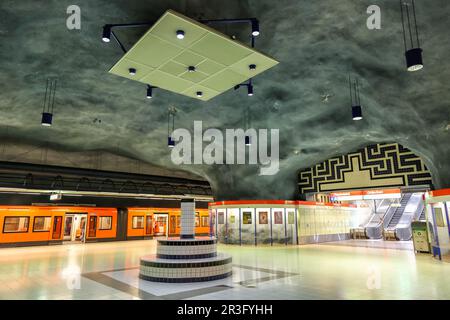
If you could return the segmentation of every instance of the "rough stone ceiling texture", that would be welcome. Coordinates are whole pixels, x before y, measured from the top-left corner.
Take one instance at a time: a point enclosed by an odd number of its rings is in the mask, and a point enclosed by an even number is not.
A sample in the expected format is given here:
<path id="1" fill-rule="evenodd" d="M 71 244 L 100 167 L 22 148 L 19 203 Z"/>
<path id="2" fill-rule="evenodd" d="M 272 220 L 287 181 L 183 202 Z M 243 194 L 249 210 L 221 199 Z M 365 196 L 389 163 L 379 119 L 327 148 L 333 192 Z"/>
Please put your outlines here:
<path id="1" fill-rule="evenodd" d="M 1 136 L 36 143 L 44 141 L 71 150 L 107 150 L 120 152 L 159 166 L 173 167 L 167 147 L 167 108 L 173 105 L 178 109 L 176 127 L 192 128 L 194 120 L 203 120 L 206 126 L 226 129 L 244 127 L 243 108 L 250 106 L 253 128 L 280 128 L 280 172 L 275 176 L 258 176 L 258 167 L 241 165 L 205 166 L 201 165 L 177 167 L 200 175 L 209 180 L 218 199 L 247 198 L 290 198 L 294 196 L 298 170 L 338 154 L 345 153 L 374 142 L 398 142 L 423 157 L 432 172 L 436 187 L 450 187 L 450 93 L 448 89 L 450 77 L 450 43 L 448 39 L 450 4 L 447 0 L 416 1 L 425 68 L 417 73 L 406 73 L 398 1 L 376 1 L 382 10 L 382 30 L 371 31 L 366 28 L 366 8 L 373 3 L 367 0 L 294 0 L 214 1 L 210 0 L 178 1 L 123 1 L 119 0 L 97 1 L 77 0 L 82 16 L 81 31 L 70 31 L 65 27 L 66 9 L 73 1 L 1 0 L 0 5 L 0 109 Z M 152 101 L 145 100 L 145 86 L 106 73 L 123 54 L 113 42 L 108 45 L 100 41 L 102 24 L 156 20 L 166 9 L 173 9 L 193 18 L 211 18 L 258 17 L 261 23 L 261 35 L 257 40 L 257 48 L 281 61 L 279 65 L 255 78 L 255 96 L 248 98 L 244 91 L 230 91 L 206 103 L 167 92 L 157 91 Z M 46 77 L 59 77 L 54 125 L 49 129 L 39 126 Z M 349 70 L 361 79 L 364 120 L 357 122 L 351 121 L 347 80 Z M 119 34 L 129 48 L 146 29 L 120 30 Z M 231 27 L 224 27 L 222 31 L 242 37 L 245 33 Z M 327 103 L 323 101 L 323 95 L 330 95 Z M 96 118 L 103 122 L 94 123 Z"/>

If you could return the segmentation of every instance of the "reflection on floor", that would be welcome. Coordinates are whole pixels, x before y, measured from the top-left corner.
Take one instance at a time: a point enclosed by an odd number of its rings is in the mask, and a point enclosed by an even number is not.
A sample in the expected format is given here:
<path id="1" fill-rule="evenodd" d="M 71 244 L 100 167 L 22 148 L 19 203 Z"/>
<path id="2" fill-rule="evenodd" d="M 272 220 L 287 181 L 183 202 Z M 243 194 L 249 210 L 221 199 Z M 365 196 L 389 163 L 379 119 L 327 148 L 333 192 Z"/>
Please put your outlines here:
<path id="1" fill-rule="evenodd" d="M 348 246 L 357 247 L 374 248 L 387 249 L 406 250 L 410 250 L 410 251 L 414 250 L 413 241 L 386 241 L 381 239 L 379 240 L 365 239 L 363 240 L 348 240 L 322 243 L 322 245 L 335 245 Z"/>
<path id="2" fill-rule="evenodd" d="M 450 299 L 450 264 L 438 261 L 427 255 L 415 256 L 412 250 L 399 250 L 383 248 L 368 248 L 340 243 L 330 243 L 322 245 L 262 247 L 219 245 L 218 250 L 233 255 L 233 277 L 224 280 L 202 283 L 176 285 L 146 282 L 137 278 L 140 256 L 154 253 L 156 247 L 154 240 L 39 247 L 0 249 L 0 299 L 230 299 Z"/>

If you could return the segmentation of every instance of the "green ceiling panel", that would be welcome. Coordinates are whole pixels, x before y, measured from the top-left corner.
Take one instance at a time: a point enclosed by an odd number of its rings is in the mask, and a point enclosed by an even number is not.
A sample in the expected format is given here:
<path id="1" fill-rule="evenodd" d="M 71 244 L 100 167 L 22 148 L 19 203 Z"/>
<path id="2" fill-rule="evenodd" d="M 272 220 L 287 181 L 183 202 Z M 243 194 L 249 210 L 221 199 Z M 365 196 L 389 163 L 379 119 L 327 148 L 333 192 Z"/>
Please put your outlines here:
<path id="1" fill-rule="evenodd" d="M 181 92 L 187 89 L 193 85 L 193 83 L 178 77 L 170 75 L 164 72 L 157 70 L 149 74 L 140 81 L 142 82 L 165 89 L 170 91 Z"/>
<path id="2" fill-rule="evenodd" d="M 252 50 L 240 44 L 233 40 L 229 39 L 225 39 L 221 36 L 211 33 L 204 37 L 199 41 L 191 46 L 191 50 L 202 55 L 225 65 L 229 65 L 235 63 L 240 60 L 252 53 Z"/>
<path id="3" fill-rule="evenodd" d="M 247 80 L 246 77 L 233 71 L 228 69 L 224 69 L 223 71 L 212 76 L 203 82 L 202 81 L 202 85 L 220 92 L 223 92 L 233 87 L 237 84 L 239 84 Z"/>
<path id="4" fill-rule="evenodd" d="M 182 74 L 187 71 L 187 67 L 184 65 L 173 61 L 169 61 L 169 62 L 159 68 L 160 71 L 163 71 L 172 75 L 177 76 L 181 75 Z"/>
<path id="5" fill-rule="evenodd" d="M 173 59 L 175 61 L 183 64 L 187 66 L 196 66 L 201 62 L 205 60 L 205 58 L 194 53 L 190 51 L 185 51 Z"/>
<path id="6" fill-rule="evenodd" d="M 174 57 L 182 52 L 182 48 L 178 47 L 151 35 L 147 35 L 136 44 L 126 55 L 128 59 L 150 66 L 155 68 Z"/>
<path id="7" fill-rule="evenodd" d="M 115 65 L 110 72 L 119 76 L 149 84 L 167 90 L 201 100 L 206 101 L 241 83 L 271 67 L 275 66 L 278 62 L 235 40 L 207 26 L 173 11 L 169 9 Z M 185 39 L 177 39 L 176 30 L 183 30 L 185 34 Z M 128 69 L 133 67 L 138 70 L 136 76 L 130 76 Z M 248 69 L 249 64 L 257 64 L 257 69 L 251 72 Z M 196 72 L 187 72 L 187 66 L 196 66 Z M 196 91 L 203 91 L 202 97 L 197 97 Z"/>
<path id="8" fill-rule="evenodd" d="M 149 67 L 133 61 L 127 59 L 123 59 L 123 63 L 119 63 L 112 67 L 109 72 L 113 73 L 126 78 L 138 81 L 148 74 L 148 73 L 152 71 L 153 69 Z M 133 76 L 129 74 L 129 68 L 135 68 L 137 73 Z"/>

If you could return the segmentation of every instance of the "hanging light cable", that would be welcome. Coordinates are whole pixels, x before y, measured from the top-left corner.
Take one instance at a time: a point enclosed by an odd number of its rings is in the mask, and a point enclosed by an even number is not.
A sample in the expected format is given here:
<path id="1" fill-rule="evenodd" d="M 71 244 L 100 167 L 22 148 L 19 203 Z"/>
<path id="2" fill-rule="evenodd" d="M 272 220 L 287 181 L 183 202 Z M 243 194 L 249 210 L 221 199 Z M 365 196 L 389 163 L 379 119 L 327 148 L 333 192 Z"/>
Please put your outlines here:
<path id="1" fill-rule="evenodd" d="M 47 79 L 45 96 L 44 98 L 44 102 L 41 121 L 41 125 L 44 126 L 50 126 L 52 125 L 52 121 L 54 109 L 56 90 L 57 80 L 53 80 Z"/>
<path id="2" fill-rule="evenodd" d="M 404 44 L 407 70 L 411 72 L 419 70 L 423 68 L 422 51 L 423 51 L 420 47 L 420 43 L 419 39 L 417 21 L 414 0 L 400 0 L 400 7 L 402 26 Z M 410 5 L 412 8 L 412 14 L 413 22 L 411 20 Z M 407 29 L 405 26 L 405 17 L 406 19 Z M 408 45 L 407 36 L 409 39 L 409 43 Z M 412 23 L 415 25 L 413 29 Z"/>

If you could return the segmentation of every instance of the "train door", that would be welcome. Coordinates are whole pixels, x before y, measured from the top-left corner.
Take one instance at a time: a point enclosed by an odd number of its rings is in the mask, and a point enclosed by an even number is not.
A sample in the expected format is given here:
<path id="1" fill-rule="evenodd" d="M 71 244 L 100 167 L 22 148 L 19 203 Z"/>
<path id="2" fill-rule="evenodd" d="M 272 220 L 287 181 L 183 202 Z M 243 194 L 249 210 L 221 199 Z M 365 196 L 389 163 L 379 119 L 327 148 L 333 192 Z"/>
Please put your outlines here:
<path id="1" fill-rule="evenodd" d="M 54 218 L 52 234 L 52 239 L 59 239 L 61 238 L 62 222 L 62 216 L 55 216 Z"/>
<path id="2" fill-rule="evenodd" d="M 65 215 L 64 226 L 64 241 L 84 241 L 86 231 L 87 213 L 70 213 Z"/>
<path id="3" fill-rule="evenodd" d="M 152 215 L 147 215 L 146 218 L 146 225 L 145 229 L 146 231 L 146 235 L 153 235 L 154 227 L 153 223 L 153 219 Z"/>
<path id="4" fill-rule="evenodd" d="M 167 237 L 168 233 L 168 214 L 166 213 L 160 213 L 156 214 L 155 212 L 154 217 L 154 225 L 153 234 L 156 236 Z"/>

